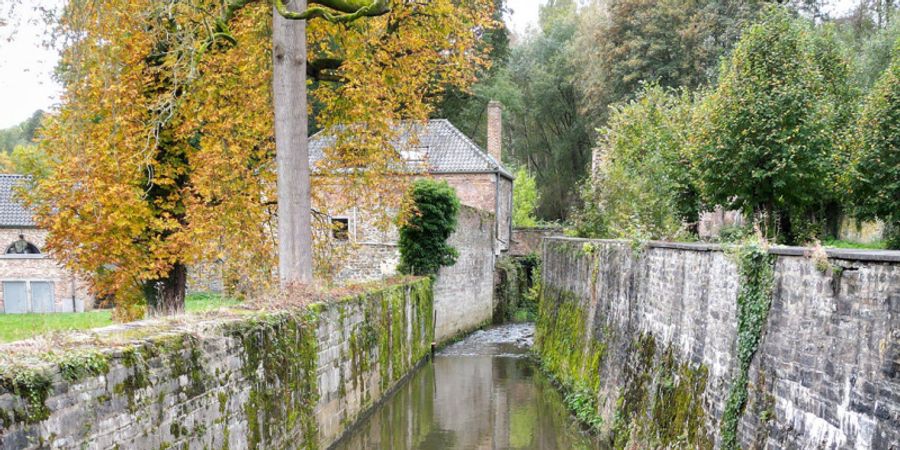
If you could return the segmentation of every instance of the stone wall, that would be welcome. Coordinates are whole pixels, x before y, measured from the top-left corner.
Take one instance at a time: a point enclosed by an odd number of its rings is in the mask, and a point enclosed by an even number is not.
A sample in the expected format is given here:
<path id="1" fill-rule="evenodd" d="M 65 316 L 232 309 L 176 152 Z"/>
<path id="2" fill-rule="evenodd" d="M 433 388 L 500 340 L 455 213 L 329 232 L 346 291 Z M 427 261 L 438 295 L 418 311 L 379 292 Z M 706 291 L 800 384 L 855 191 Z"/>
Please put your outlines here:
<path id="1" fill-rule="evenodd" d="M 885 225 L 882 221 L 866 222 L 862 222 L 855 220 L 848 216 L 844 216 L 841 221 L 838 238 L 847 241 L 863 243 L 873 243 L 885 239 Z"/>
<path id="2" fill-rule="evenodd" d="M 417 365 L 429 352 L 434 339 L 433 308 L 430 279 L 390 286 L 337 302 L 312 306 L 308 311 L 289 313 L 248 313 L 165 322 L 148 322 L 108 328 L 68 342 L 65 352 L 16 358 L 18 367 L 4 367 L 0 374 L 0 449 L 60 448 L 65 449 L 100 448 L 156 449 L 165 448 L 326 448 Z M 14 351 L 11 343 L 2 353 Z"/>
<path id="3" fill-rule="evenodd" d="M 460 253 L 455 265 L 441 269 L 435 281 L 436 336 L 438 341 L 444 341 L 485 324 L 491 320 L 495 304 L 493 296 L 495 251 L 494 215 L 463 204 L 460 210 L 457 229 L 447 241 Z M 378 280 L 395 275 L 399 257 L 399 249 L 396 245 L 384 244 L 361 244 L 356 247 L 343 265 L 338 279 L 342 282 L 354 282 Z"/>
<path id="4" fill-rule="evenodd" d="M 3 228 L 0 232 L 0 287 L 0 315 L 7 310 L 3 300 L 2 281 L 27 282 L 48 282 L 53 284 L 53 312 L 72 312 L 78 310 L 93 309 L 94 298 L 90 293 L 86 282 L 61 266 L 45 251 L 46 231 L 34 228 L 23 228 L 19 229 Z M 18 240 L 21 234 L 25 240 L 37 247 L 42 253 L 38 255 L 5 254 L 6 249 L 14 242 Z"/>
<path id="5" fill-rule="evenodd" d="M 536 343 L 543 364 L 568 389 L 590 399 L 592 414 L 582 414 L 615 448 L 686 446 L 690 448 L 727 447 L 728 416 L 737 418 L 734 444 L 743 448 L 900 449 L 900 252 L 829 251 L 829 260 L 813 261 L 802 248 L 772 248 L 770 310 L 763 316 L 761 340 L 746 373 L 739 368 L 737 352 L 750 348 L 738 344 L 738 316 L 748 318 L 749 304 L 738 312 L 738 296 L 753 292 L 751 277 L 740 277 L 735 259 L 716 246 L 654 243 L 638 250 L 623 242 L 552 238 L 544 241 L 542 291 Z M 744 390 L 735 381 L 743 372 L 748 382 Z"/>
<path id="6" fill-rule="evenodd" d="M 550 227 L 548 228 L 514 228 L 512 232 L 510 247 L 508 254 L 511 256 L 527 256 L 533 254 L 540 254 L 542 247 L 542 242 L 545 237 L 563 236 L 563 228 L 556 228 Z"/>
<path id="7" fill-rule="evenodd" d="M 397 244 L 386 244 L 366 243 L 356 245 L 349 249 L 349 254 L 346 258 L 346 263 L 341 265 L 336 279 L 343 283 L 355 283 L 382 280 L 396 275 L 400 257 L 399 249 Z"/>
<path id="8" fill-rule="evenodd" d="M 436 320 L 436 338 L 439 342 L 448 340 L 463 332 L 469 331 L 490 322 L 494 307 L 493 290 L 495 253 L 494 248 L 494 219 L 492 214 L 464 206 L 460 211 L 457 230 L 449 240 L 449 244 L 456 248 L 459 254 L 456 264 L 441 269 L 436 279 L 434 287 Z"/>

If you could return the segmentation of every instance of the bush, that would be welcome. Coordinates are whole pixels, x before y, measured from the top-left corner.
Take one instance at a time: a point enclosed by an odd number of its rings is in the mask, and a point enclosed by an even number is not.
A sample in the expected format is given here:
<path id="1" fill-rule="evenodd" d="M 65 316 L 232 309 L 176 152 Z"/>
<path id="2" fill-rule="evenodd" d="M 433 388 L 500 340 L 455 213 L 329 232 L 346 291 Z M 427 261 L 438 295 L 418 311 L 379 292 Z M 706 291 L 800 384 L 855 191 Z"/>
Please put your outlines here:
<path id="1" fill-rule="evenodd" d="M 539 226 L 539 222 L 535 215 L 536 210 L 540 201 L 540 195 L 538 191 L 535 177 L 523 167 L 515 171 L 515 180 L 513 194 L 513 225 L 517 227 L 527 228 Z"/>
<path id="2" fill-rule="evenodd" d="M 699 204 L 693 184 L 685 145 L 692 101 L 688 95 L 650 85 L 633 101 L 611 107 L 608 125 L 601 132 L 600 148 L 602 155 L 593 178 L 581 189 L 584 208 L 576 218 L 576 228 L 583 237 L 624 238 L 638 236 L 647 239 L 672 239 L 684 233 L 684 223 L 697 222 Z"/>
<path id="3" fill-rule="evenodd" d="M 423 276 L 428 275 L 435 275 L 442 266 L 449 266 L 455 264 L 458 252 L 446 242 L 456 228 L 460 203 L 453 188 L 446 183 L 422 178 L 412 184 L 410 196 L 411 203 L 402 216 L 399 244 L 401 258 L 399 269 L 401 273 Z"/>
<path id="4" fill-rule="evenodd" d="M 889 248 L 900 249 L 900 38 L 896 45 L 892 62 L 873 89 L 866 102 L 857 125 L 857 136 L 855 147 L 857 161 L 854 180 L 854 196 L 857 215 L 864 220 L 878 218 L 886 222 L 885 237 Z"/>

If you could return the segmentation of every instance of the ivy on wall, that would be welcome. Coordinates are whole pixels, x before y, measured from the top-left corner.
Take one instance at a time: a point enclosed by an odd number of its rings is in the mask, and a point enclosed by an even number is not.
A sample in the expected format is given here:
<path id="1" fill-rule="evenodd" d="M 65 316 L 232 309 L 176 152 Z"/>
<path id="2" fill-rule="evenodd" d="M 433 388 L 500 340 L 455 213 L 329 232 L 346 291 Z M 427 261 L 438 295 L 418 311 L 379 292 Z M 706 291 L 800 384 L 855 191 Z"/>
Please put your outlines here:
<path id="1" fill-rule="evenodd" d="M 730 450 L 739 448 L 737 436 L 738 423 L 747 403 L 748 395 L 748 373 L 752 360 L 758 349 L 770 308 L 774 282 L 774 257 L 770 255 L 766 243 L 759 240 L 751 240 L 734 248 L 731 253 L 736 260 L 740 283 L 737 301 L 737 317 L 738 321 L 737 340 L 737 349 L 738 369 L 730 389 L 720 428 L 723 449 Z"/>
<path id="2" fill-rule="evenodd" d="M 458 254 L 457 250 L 446 242 L 456 229 L 460 205 L 455 190 L 444 181 L 440 182 L 422 178 L 413 183 L 411 190 L 411 204 L 402 216 L 398 242 L 401 258 L 398 269 L 401 273 L 415 275 L 435 275 L 441 267 L 455 264 Z"/>

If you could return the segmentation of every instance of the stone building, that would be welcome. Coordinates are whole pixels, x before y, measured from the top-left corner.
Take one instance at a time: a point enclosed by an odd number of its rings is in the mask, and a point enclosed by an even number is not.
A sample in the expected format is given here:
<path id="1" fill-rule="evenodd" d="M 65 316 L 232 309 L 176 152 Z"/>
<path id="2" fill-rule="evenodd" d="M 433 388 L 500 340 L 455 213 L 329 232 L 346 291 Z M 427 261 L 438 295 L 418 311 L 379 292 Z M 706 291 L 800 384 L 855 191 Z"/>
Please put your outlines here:
<path id="1" fill-rule="evenodd" d="M 20 175 L 0 175 L 0 248 L 3 252 L 0 259 L 0 314 L 79 312 L 93 307 L 93 300 L 86 283 L 74 274 L 62 267 L 44 249 L 47 232 L 35 226 L 31 214 L 15 197 L 15 188 L 27 179 Z"/>
<path id="2" fill-rule="evenodd" d="M 509 251 L 512 229 L 513 187 L 514 177 L 502 164 L 502 106 L 493 100 L 488 106 L 487 151 L 482 148 L 447 120 L 434 118 L 423 124 L 406 124 L 412 131 L 402 132 L 397 148 L 408 166 L 416 173 L 446 182 L 455 189 L 462 204 L 494 215 L 495 254 Z M 344 280 L 363 281 L 393 275 L 399 259 L 396 230 L 380 231 L 371 226 L 373 221 L 364 210 L 355 207 L 329 218 L 337 228 L 346 230 L 335 237 L 356 245 L 356 255 L 337 277 Z M 336 137 L 326 129 L 309 138 L 310 167 L 314 168 L 324 157 L 327 148 L 335 143 Z M 415 143 L 410 143 L 410 135 L 415 135 Z"/>

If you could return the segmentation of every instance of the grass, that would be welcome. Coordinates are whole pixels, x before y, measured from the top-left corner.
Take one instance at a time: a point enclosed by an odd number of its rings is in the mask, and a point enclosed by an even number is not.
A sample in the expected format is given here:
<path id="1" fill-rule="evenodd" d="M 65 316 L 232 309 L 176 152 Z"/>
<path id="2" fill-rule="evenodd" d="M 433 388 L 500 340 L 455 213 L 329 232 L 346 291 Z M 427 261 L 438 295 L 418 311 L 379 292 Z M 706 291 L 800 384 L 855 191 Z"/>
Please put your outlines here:
<path id="1" fill-rule="evenodd" d="M 827 240 L 822 243 L 822 245 L 827 248 L 850 249 L 861 249 L 880 250 L 886 248 L 886 242 L 882 241 L 878 241 L 871 243 L 860 243 L 843 240 Z"/>
<path id="2" fill-rule="evenodd" d="M 54 331 L 61 331 L 84 330 L 112 325 L 111 310 L 100 310 L 82 313 L 28 314 L 0 314 L 0 343 L 11 342 L 30 338 L 42 334 Z M 202 312 L 224 307 L 236 306 L 241 302 L 215 294 L 202 293 L 204 294 L 189 294 L 186 299 L 186 312 Z"/>

